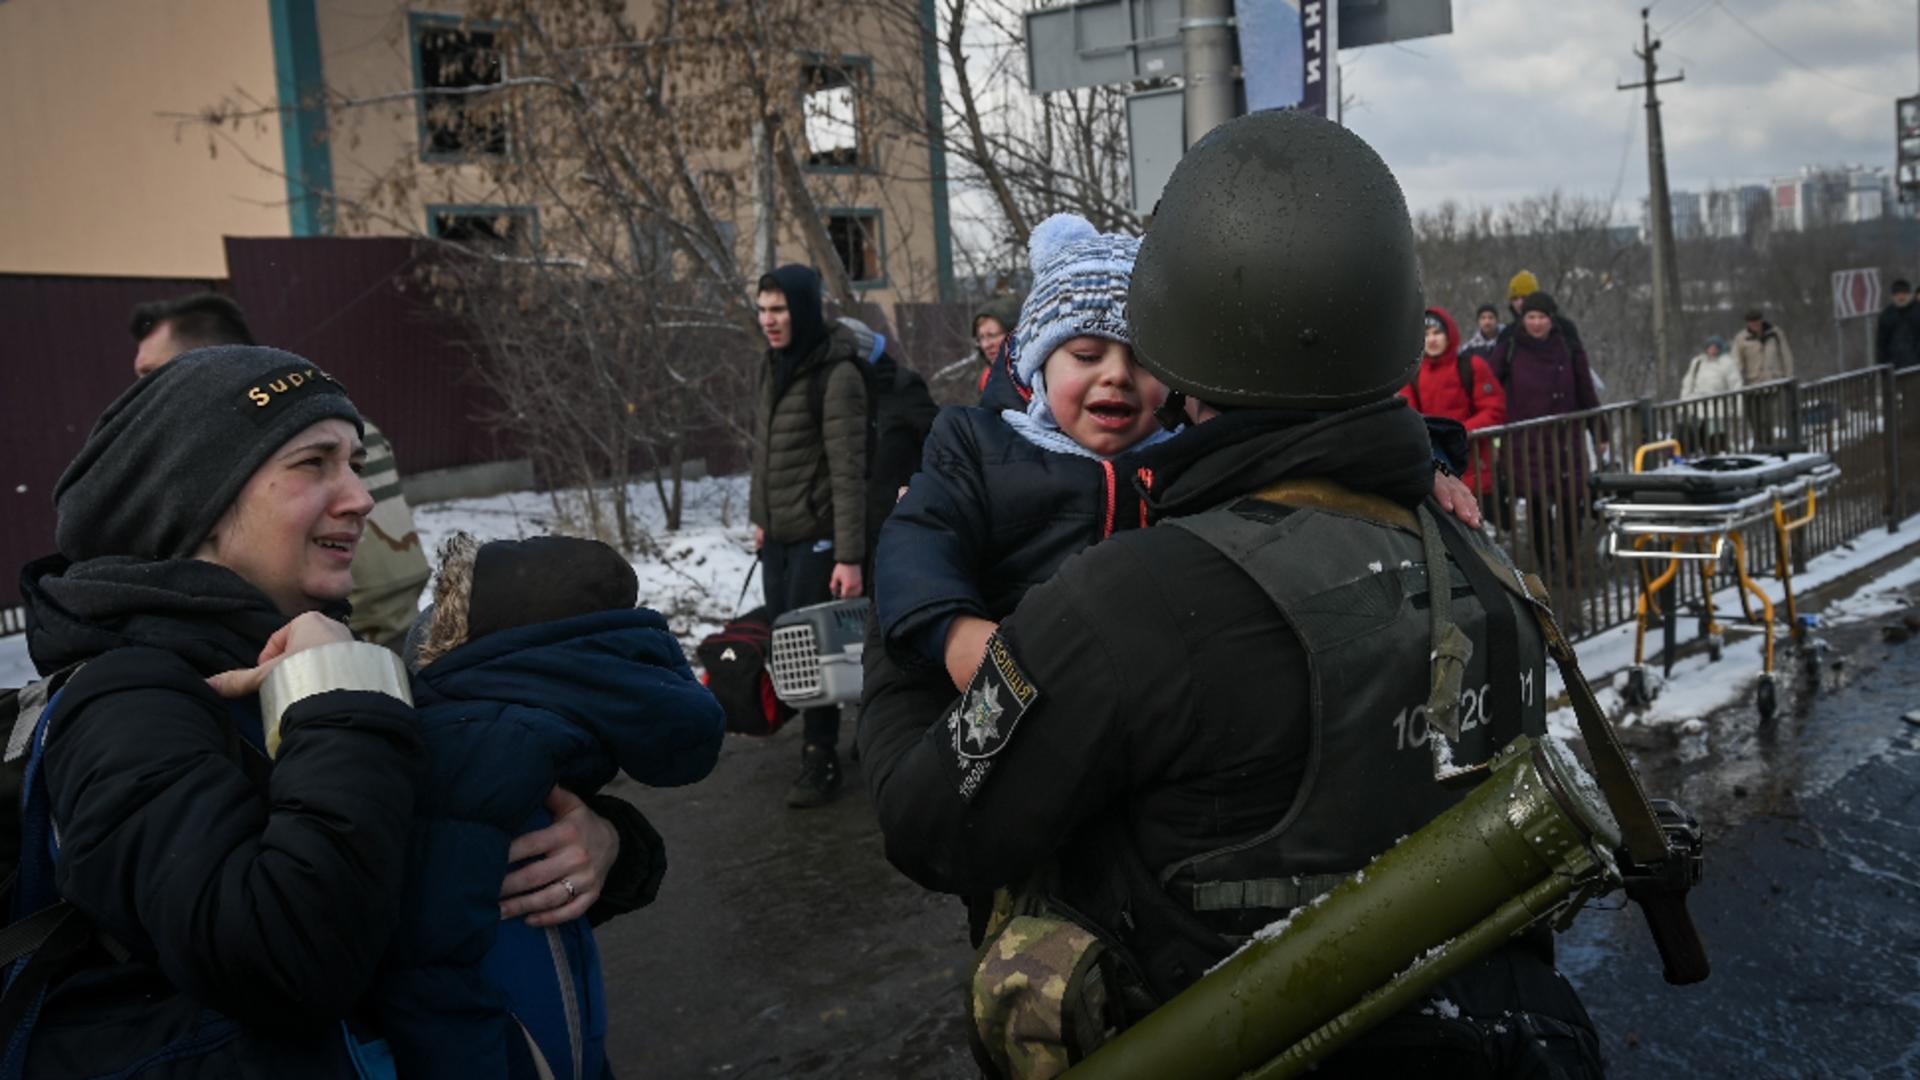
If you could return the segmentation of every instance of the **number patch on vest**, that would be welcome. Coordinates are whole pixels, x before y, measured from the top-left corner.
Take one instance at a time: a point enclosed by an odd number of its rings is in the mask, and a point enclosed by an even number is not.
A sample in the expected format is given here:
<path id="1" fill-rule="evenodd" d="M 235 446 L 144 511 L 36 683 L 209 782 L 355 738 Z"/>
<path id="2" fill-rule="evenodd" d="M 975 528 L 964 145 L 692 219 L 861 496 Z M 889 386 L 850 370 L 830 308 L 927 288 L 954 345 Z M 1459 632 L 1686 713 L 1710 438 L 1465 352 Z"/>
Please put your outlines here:
<path id="1" fill-rule="evenodd" d="M 970 801 L 991 770 L 993 758 L 1007 745 L 1018 723 L 1038 697 L 1038 690 L 1020 668 L 1003 639 L 997 634 L 990 639 L 983 662 L 958 705 L 948 714 L 947 728 L 958 774 L 958 790 L 963 800 Z"/>

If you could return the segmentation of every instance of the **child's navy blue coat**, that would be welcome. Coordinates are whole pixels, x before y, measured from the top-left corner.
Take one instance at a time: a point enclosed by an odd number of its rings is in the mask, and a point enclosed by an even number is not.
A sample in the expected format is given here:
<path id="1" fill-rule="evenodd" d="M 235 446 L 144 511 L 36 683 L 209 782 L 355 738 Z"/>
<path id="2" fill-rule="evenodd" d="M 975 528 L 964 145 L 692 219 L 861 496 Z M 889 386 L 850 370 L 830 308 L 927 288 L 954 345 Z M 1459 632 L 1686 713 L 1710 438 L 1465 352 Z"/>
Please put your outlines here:
<path id="1" fill-rule="evenodd" d="M 962 613 L 997 620 L 1010 612 L 1029 588 L 1048 579 L 1069 556 L 1121 529 L 1144 525 L 1144 505 L 1135 486 L 1137 469 L 1127 453 L 1108 461 L 1045 450 L 1022 437 L 996 413 L 980 408 L 948 407 L 938 415 L 923 451 L 922 468 L 882 527 L 876 558 L 874 598 L 879 628 L 891 656 L 908 668 L 940 663 L 947 625 Z"/>
<path id="2" fill-rule="evenodd" d="M 413 687 L 430 769 L 421 787 L 403 913 L 374 1002 L 402 1077 L 517 1077 L 533 1075 L 523 1033 L 508 1009 L 521 1008 L 486 972 L 515 957 L 545 956 L 562 947 L 569 960 L 586 1046 L 580 1077 L 605 1077 L 606 1012 L 591 932 L 584 918 L 558 928 L 558 935 L 499 918 L 499 892 L 511 839 L 546 822 L 544 800 L 556 783 L 580 795 L 592 794 L 622 770 L 642 783 L 666 787 L 698 781 L 712 770 L 725 732 L 721 706 L 692 674 L 681 647 L 659 614 L 645 608 L 605 612 L 498 632 L 458 648 L 416 674 Z M 558 1001 L 551 966 L 545 979 L 520 990 Z M 573 1069 L 568 1053 L 546 1055 L 561 1077 Z"/>

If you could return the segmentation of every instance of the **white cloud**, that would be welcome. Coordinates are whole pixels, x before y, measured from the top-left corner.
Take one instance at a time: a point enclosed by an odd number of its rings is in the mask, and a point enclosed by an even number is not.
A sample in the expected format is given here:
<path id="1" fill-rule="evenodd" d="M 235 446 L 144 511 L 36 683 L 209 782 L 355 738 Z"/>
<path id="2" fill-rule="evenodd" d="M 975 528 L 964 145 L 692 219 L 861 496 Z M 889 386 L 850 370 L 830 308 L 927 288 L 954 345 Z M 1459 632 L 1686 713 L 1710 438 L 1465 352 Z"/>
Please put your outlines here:
<path id="1" fill-rule="evenodd" d="M 1648 183 L 1641 93 L 1620 93 L 1615 83 L 1639 81 L 1640 0 L 1453 0 L 1454 34 L 1342 54 L 1349 72 L 1346 90 L 1362 102 L 1345 121 L 1376 146 L 1400 177 L 1413 207 L 1432 207 L 1446 199 L 1486 205 L 1553 188 L 1607 197 L 1618 189 L 1617 215 L 1634 218 Z M 1812 164 L 1892 165 L 1893 100 L 1916 87 L 1916 11 L 1911 4 L 1889 0 L 1656 0 L 1652 21 L 1656 30 L 1676 24 L 1659 52 L 1663 75 L 1685 71 L 1685 81 L 1660 88 L 1672 187 L 1697 190 L 1712 184 L 1761 181 Z M 1800 67 L 1754 37 L 1739 20 L 1806 65 Z"/>

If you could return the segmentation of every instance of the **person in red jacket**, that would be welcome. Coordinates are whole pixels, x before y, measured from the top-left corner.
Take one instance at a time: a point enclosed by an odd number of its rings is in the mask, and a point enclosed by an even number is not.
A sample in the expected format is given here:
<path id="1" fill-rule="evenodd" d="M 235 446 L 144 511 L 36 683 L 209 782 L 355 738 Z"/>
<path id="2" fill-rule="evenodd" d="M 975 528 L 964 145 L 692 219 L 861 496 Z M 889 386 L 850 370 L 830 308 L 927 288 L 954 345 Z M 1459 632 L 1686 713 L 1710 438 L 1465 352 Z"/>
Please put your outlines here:
<path id="1" fill-rule="evenodd" d="M 1414 377 L 1400 392 L 1421 414 L 1459 419 L 1470 432 L 1505 423 L 1507 416 L 1506 395 L 1485 359 L 1477 355 L 1460 353 L 1460 335 L 1454 320 L 1445 309 L 1430 306 L 1425 313 L 1425 342 L 1422 361 Z M 1490 495 L 1494 481 L 1492 441 L 1480 441 L 1477 445 L 1462 480 L 1478 496 Z"/>

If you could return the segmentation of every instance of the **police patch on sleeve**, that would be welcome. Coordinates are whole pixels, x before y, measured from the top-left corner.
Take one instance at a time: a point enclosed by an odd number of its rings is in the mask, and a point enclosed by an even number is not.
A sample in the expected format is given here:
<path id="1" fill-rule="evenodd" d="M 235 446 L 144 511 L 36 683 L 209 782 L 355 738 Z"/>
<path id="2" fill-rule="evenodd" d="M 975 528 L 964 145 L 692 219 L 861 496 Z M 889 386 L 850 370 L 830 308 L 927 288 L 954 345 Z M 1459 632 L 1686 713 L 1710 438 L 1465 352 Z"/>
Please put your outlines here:
<path id="1" fill-rule="evenodd" d="M 1018 723 L 1038 697 L 1038 690 L 1019 667 L 1001 635 L 991 637 L 983 661 L 961 701 L 948 715 L 947 726 L 958 775 L 958 790 L 963 800 L 970 801 L 991 770 L 994 757 L 1008 744 Z"/>

